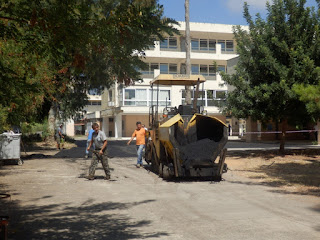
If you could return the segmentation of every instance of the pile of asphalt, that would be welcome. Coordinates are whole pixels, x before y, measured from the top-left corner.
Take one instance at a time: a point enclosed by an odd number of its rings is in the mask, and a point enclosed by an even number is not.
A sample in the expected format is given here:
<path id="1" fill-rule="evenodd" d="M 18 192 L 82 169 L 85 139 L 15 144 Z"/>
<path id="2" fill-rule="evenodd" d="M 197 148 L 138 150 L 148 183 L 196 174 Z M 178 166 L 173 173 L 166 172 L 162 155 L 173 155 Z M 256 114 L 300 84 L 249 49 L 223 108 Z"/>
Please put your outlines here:
<path id="1" fill-rule="evenodd" d="M 212 165 L 215 159 L 217 154 L 216 153 L 218 150 L 219 142 L 216 142 L 207 138 L 185 145 L 186 146 L 181 146 L 179 150 L 181 159 L 183 160 L 185 165 Z M 220 154 L 219 152 L 218 155 Z"/>

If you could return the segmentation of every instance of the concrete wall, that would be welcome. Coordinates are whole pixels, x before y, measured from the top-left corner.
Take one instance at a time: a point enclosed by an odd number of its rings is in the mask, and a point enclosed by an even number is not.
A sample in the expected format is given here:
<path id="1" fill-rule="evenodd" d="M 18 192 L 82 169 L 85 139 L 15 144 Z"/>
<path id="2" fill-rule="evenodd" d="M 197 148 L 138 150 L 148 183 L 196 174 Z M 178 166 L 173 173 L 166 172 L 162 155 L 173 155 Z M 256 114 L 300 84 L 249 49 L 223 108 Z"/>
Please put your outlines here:
<path id="1" fill-rule="evenodd" d="M 64 124 L 65 128 L 65 132 L 67 136 L 74 136 L 75 134 L 74 123 L 73 119 L 70 119 Z"/>

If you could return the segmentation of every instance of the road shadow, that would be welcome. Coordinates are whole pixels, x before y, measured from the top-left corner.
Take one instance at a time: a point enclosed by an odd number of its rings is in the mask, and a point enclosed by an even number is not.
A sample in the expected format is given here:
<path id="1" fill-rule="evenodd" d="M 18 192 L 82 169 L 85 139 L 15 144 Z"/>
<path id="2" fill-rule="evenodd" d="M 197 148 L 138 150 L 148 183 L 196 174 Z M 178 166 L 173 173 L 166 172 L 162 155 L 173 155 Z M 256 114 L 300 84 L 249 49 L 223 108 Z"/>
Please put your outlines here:
<path id="1" fill-rule="evenodd" d="M 134 140 L 130 145 L 127 145 L 127 141 L 123 140 L 119 140 L 117 141 L 108 141 L 108 152 L 111 157 L 115 157 L 128 158 L 137 157 L 137 152 L 135 142 Z"/>
<path id="2" fill-rule="evenodd" d="M 87 140 L 78 140 L 74 142 L 77 146 L 70 149 L 63 149 L 54 154 L 47 154 L 41 153 L 41 152 L 24 156 L 21 158 L 25 161 L 27 160 L 38 159 L 44 159 L 57 158 L 64 159 L 66 158 L 71 159 L 75 159 L 84 158 L 86 153 L 85 152 Z M 108 156 L 111 158 L 115 157 L 126 158 L 136 157 L 137 156 L 136 151 L 136 147 L 134 143 L 128 146 L 126 141 L 112 140 L 108 141 L 108 147 L 107 145 Z M 58 151 L 55 149 L 51 149 L 51 151 Z M 91 153 L 88 155 L 92 155 Z M 44 149 L 47 150 L 49 149 Z"/>
<path id="3" fill-rule="evenodd" d="M 164 174 L 161 178 L 157 172 L 153 171 L 152 166 L 149 164 L 144 164 L 143 167 L 146 171 L 151 172 L 156 175 L 160 178 L 167 182 L 176 183 L 189 183 L 191 184 L 197 182 L 202 182 L 217 183 L 223 181 L 224 181 L 224 179 L 219 177 L 207 176 L 195 176 L 197 177 L 191 176 L 180 177 L 170 176 L 168 174 Z"/>
<path id="4" fill-rule="evenodd" d="M 13 210 L 10 224 L 9 233 L 10 239 L 95 239 L 99 240 L 106 239 L 132 239 L 165 238 L 170 235 L 166 232 L 154 231 L 147 233 L 141 229 L 151 224 L 150 220 L 142 220 L 138 221 L 130 218 L 124 214 L 116 214 L 112 212 L 115 210 L 125 210 L 141 204 L 147 204 L 156 200 L 147 200 L 139 202 L 120 203 L 116 202 L 108 202 L 95 204 L 93 199 L 89 199 L 77 207 L 71 206 L 71 203 L 59 204 L 50 204 L 43 206 L 30 205 L 22 207 L 16 206 L 17 208 Z"/>

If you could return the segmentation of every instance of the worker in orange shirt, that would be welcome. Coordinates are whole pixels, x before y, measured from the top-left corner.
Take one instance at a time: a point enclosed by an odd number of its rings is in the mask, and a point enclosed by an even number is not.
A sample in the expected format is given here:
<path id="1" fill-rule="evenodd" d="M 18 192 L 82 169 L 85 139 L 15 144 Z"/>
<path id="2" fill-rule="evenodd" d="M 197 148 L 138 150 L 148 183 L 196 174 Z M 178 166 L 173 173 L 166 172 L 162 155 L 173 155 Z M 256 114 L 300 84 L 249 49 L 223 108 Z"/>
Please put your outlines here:
<path id="1" fill-rule="evenodd" d="M 128 146 L 135 137 L 136 137 L 136 141 L 137 153 L 138 157 L 137 158 L 137 168 L 139 168 L 143 166 L 142 159 L 143 150 L 145 147 L 145 142 L 146 132 L 144 128 L 142 128 L 141 122 L 138 121 L 136 124 L 137 128 L 133 133 L 131 138 L 128 142 L 127 144 Z"/>

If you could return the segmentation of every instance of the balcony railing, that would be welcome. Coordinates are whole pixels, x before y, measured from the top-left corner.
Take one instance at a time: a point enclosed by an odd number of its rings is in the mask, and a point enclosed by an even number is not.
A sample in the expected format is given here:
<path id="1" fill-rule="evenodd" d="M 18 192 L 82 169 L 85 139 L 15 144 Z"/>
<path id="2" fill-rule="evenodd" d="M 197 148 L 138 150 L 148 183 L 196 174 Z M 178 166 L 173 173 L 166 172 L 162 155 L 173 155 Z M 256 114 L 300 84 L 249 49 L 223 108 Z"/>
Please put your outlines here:
<path id="1" fill-rule="evenodd" d="M 147 50 L 154 51 L 158 50 L 163 51 L 181 52 L 185 52 L 185 47 L 179 45 L 177 46 L 170 46 L 172 47 L 160 46 L 159 48 L 155 47 L 149 47 L 149 49 Z M 191 50 L 191 52 L 198 53 L 203 53 L 216 54 L 217 52 L 217 47 L 211 47 L 206 48 L 202 47 L 192 47 Z M 221 48 L 221 54 L 236 54 L 236 49 L 234 48 Z M 217 46 L 219 44 L 215 45 Z"/>

